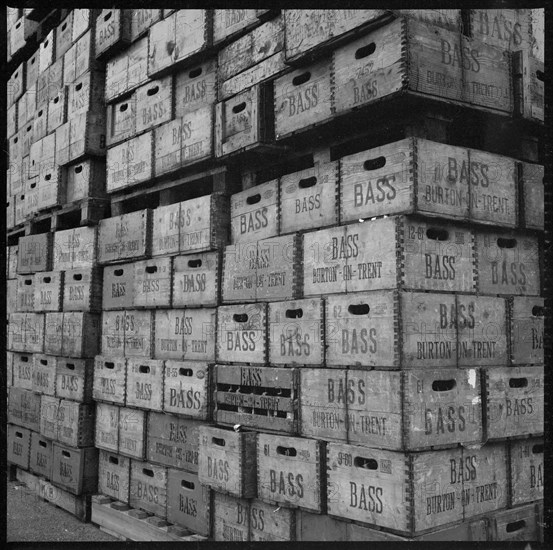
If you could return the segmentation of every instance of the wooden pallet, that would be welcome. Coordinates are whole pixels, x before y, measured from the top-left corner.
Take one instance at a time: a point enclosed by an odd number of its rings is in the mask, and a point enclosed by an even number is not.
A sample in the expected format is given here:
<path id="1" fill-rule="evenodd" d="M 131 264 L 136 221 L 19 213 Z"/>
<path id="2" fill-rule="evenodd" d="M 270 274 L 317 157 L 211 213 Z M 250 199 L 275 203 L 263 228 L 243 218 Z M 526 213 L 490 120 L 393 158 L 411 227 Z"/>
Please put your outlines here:
<path id="1" fill-rule="evenodd" d="M 208 540 L 205 536 L 198 535 L 176 525 L 171 524 L 153 515 L 138 509 L 133 509 L 126 504 L 103 495 L 94 495 L 92 499 L 91 522 L 96 525 L 103 531 L 121 540 L 144 541 L 178 541 L 183 542 Z"/>

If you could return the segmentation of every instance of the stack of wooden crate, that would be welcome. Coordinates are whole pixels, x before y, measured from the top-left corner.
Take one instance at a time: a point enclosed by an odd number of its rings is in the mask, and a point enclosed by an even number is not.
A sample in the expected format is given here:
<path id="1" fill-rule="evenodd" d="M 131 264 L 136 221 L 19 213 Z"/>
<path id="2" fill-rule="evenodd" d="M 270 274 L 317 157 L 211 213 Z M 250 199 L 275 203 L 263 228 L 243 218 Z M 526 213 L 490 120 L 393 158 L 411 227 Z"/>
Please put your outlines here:
<path id="1" fill-rule="evenodd" d="M 51 481 L 50 489 L 80 495 L 92 492 L 91 520 L 118 537 L 135 540 L 340 540 L 538 540 L 543 522 L 543 316 L 542 280 L 543 220 L 543 40 L 539 32 L 540 14 L 527 10 L 429 10 L 105 9 L 72 11 L 42 33 L 39 49 L 14 68 L 9 84 L 8 281 L 9 461 Z"/>

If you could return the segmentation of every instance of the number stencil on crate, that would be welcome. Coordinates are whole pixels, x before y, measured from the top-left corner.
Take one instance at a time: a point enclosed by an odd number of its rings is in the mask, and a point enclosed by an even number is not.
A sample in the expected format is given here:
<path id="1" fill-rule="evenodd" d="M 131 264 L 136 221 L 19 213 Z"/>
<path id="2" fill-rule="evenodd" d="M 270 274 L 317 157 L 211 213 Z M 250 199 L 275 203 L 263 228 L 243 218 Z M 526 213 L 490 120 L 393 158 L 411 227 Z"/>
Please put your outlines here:
<path id="1" fill-rule="evenodd" d="M 188 361 L 180 361 L 166 360 L 165 364 L 164 381 L 164 401 L 163 410 L 167 413 L 171 413 L 206 420 L 210 417 L 210 368 L 207 363 Z"/>
<path id="2" fill-rule="evenodd" d="M 543 498 L 544 492 L 544 438 L 532 438 L 522 440 L 509 442 L 510 451 L 510 471 L 511 475 L 510 486 L 510 505 L 515 506 L 520 504 L 537 500 Z"/>
<path id="3" fill-rule="evenodd" d="M 95 445 L 96 447 L 117 453 L 119 449 L 119 428 L 120 410 L 117 406 L 99 402 L 96 405 L 95 436 Z"/>

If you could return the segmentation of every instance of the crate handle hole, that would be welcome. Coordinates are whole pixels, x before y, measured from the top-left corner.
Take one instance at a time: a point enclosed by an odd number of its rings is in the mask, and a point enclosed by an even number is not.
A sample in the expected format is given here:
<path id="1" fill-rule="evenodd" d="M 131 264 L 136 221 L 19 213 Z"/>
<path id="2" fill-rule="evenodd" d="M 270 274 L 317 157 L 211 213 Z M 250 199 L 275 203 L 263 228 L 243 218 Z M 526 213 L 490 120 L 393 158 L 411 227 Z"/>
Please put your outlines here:
<path id="1" fill-rule="evenodd" d="M 237 105 L 232 108 L 232 112 L 236 114 L 242 112 L 246 107 L 246 102 L 243 102 Z"/>
<path id="2" fill-rule="evenodd" d="M 189 78 L 195 78 L 201 75 L 203 70 L 201 66 L 190 71 L 188 75 Z"/>
<path id="3" fill-rule="evenodd" d="M 44 277 L 43 280 L 44 283 L 49 283 L 51 282 L 51 278 L 49 277 Z"/>
<path id="4" fill-rule="evenodd" d="M 260 194 L 256 194 L 251 196 L 246 199 L 247 204 L 251 205 L 260 202 L 261 198 L 261 196 Z"/>
<path id="5" fill-rule="evenodd" d="M 41 109 L 38 114 L 39 118 L 40 117 L 43 115 L 43 111 Z"/>
<path id="6" fill-rule="evenodd" d="M 291 447 L 287 447 L 277 446 L 276 450 L 277 454 L 294 457 L 295 456 L 297 456 L 297 452 L 295 448 Z"/>
<path id="7" fill-rule="evenodd" d="M 212 437 L 212 443 L 215 445 L 224 447 L 226 444 L 224 439 L 220 438 Z"/>
<path id="8" fill-rule="evenodd" d="M 83 85 L 84 84 L 80 83 L 76 85 L 75 89 L 78 91 L 80 91 Z"/>
<path id="9" fill-rule="evenodd" d="M 543 82 L 544 82 L 544 72 L 540 70 L 538 70 L 537 69 L 536 74 L 537 79 Z"/>
<path id="10" fill-rule="evenodd" d="M 32 280 L 30 279 L 26 279 L 24 282 L 24 284 L 30 286 L 28 285 L 32 285 Z"/>
<path id="11" fill-rule="evenodd" d="M 524 520 L 521 520 L 513 522 L 507 524 L 506 527 L 506 532 L 510 533 L 513 532 L 518 531 L 522 529 L 526 526 L 526 521 Z"/>
<path id="12" fill-rule="evenodd" d="M 498 237 L 497 242 L 498 247 L 502 248 L 506 248 L 510 249 L 515 248 L 517 244 L 517 240 L 513 238 L 514 239 L 503 238 L 499 238 Z"/>
<path id="13" fill-rule="evenodd" d="M 233 317 L 234 322 L 243 323 L 247 322 L 248 318 L 248 315 L 246 314 L 234 314 Z"/>
<path id="14" fill-rule="evenodd" d="M 150 373 L 150 367 L 146 365 L 140 365 L 138 370 L 139 370 L 140 373 L 146 374 Z"/>
<path id="15" fill-rule="evenodd" d="M 31 64 L 34 64 L 36 60 L 36 57 L 33 57 L 31 60 Z"/>
<path id="16" fill-rule="evenodd" d="M 114 275 L 119 277 L 123 275 L 124 271 L 123 269 L 117 269 L 115 270 L 114 271 Z"/>
<path id="17" fill-rule="evenodd" d="M 440 241 L 444 241 L 448 240 L 449 235 L 448 231 L 447 231 L 443 229 L 433 228 L 429 228 L 426 232 L 427 239 L 428 238 L 434 240 Z"/>
<path id="18" fill-rule="evenodd" d="M 20 432 L 16 431 L 15 434 L 16 437 L 19 438 L 23 438 L 23 436 L 22 432 Z"/>
<path id="19" fill-rule="evenodd" d="M 152 266 L 147 266 L 145 269 L 146 272 L 150 274 L 156 273 L 158 269 L 156 265 Z"/>
<path id="20" fill-rule="evenodd" d="M 109 369 L 113 369 L 115 366 L 116 365 L 112 362 L 106 362 L 105 361 L 104 366 Z"/>
<path id="21" fill-rule="evenodd" d="M 192 482 L 186 480 L 182 480 L 181 483 L 181 487 L 182 487 L 189 490 L 194 490 L 195 486 L 196 485 Z"/>
<path id="22" fill-rule="evenodd" d="M 533 306 L 532 311 L 532 315 L 536 317 L 543 317 L 544 315 L 544 307 L 540 306 Z"/>
<path id="23" fill-rule="evenodd" d="M 82 172 L 83 171 L 83 167 L 81 166 L 77 166 L 74 170 L 77 174 Z"/>
<path id="24" fill-rule="evenodd" d="M 544 445 L 542 444 L 537 444 L 532 446 L 532 453 L 535 454 L 543 454 L 544 450 Z"/>
<path id="25" fill-rule="evenodd" d="M 112 13 L 111 11 L 107 13 L 104 17 L 104 21 L 108 21 L 111 17 Z"/>
<path id="26" fill-rule="evenodd" d="M 62 455 L 67 458 L 70 458 L 71 456 L 70 452 L 66 451 L 67 450 L 62 450 Z"/>
<path id="27" fill-rule="evenodd" d="M 179 369 L 179 374 L 182 376 L 192 376 L 193 374 L 193 373 L 192 369 L 180 368 Z"/>
<path id="28" fill-rule="evenodd" d="M 159 90 L 159 86 L 154 86 L 156 87 L 151 88 L 147 91 L 147 95 L 150 96 L 156 95 Z"/>
<path id="29" fill-rule="evenodd" d="M 109 462 L 112 464 L 118 465 L 119 463 L 119 459 L 117 457 L 111 456 L 109 458 Z"/>
<path id="30" fill-rule="evenodd" d="M 65 21 L 62 25 L 61 30 L 63 31 L 67 28 L 67 24 Z"/>
<path id="31" fill-rule="evenodd" d="M 315 176 L 311 176 L 313 177 L 301 179 L 298 184 L 300 188 L 308 188 L 313 186 L 317 184 L 317 179 Z"/>
<path id="32" fill-rule="evenodd" d="M 15 145 L 18 141 L 18 138 L 16 138 L 18 137 L 14 138 L 14 143 Z"/>
<path id="33" fill-rule="evenodd" d="M 30 187 L 34 189 L 36 186 L 36 182 L 32 183 Z M 22 197 L 24 197 L 23 195 Z"/>
<path id="34" fill-rule="evenodd" d="M 509 387 L 512 388 L 523 388 L 528 386 L 528 379 L 526 378 L 510 378 L 509 381 Z"/>
<path id="35" fill-rule="evenodd" d="M 29 357 L 27 356 L 23 356 L 19 359 L 24 362 L 28 362 L 29 361 Z"/>
<path id="36" fill-rule="evenodd" d="M 39 441 L 38 444 L 39 442 L 39 446 L 44 447 L 44 448 L 47 447 L 47 443 L 44 441 Z"/>
<path id="37" fill-rule="evenodd" d="M 59 101 L 59 96 L 56 96 L 54 99 L 54 103 L 58 103 Z"/>
<path id="38" fill-rule="evenodd" d="M 303 84 L 307 82 L 311 77 L 311 73 L 308 71 L 304 73 L 293 78 L 292 83 L 294 86 L 298 86 Z"/>
<path id="39" fill-rule="evenodd" d="M 51 174 L 47 174 L 45 177 L 45 180 L 48 181 L 52 178 L 52 175 Z"/>
<path id="40" fill-rule="evenodd" d="M 369 44 L 360 48 L 355 52 L 355 59 L 361 59 L 367 57 L 375 52 L 376 48 L 376 44 L 373 42 Z"/>
<path id="41" fill-rule="evenodd" d="M 154 477 L 154 473 L 153 470 L 145 468 L 143 468 L 143 474 L 149 477 Z"/>
<path id="42" fill-rule="evenodd" d="M 82 280 L 82 274 L 74 274 L 73 277 L 73 279 L 78 281 Z"/>
<path id="43" fill-rule="evenodd" d="M 75 365 L 70 363 L 67 363 L 66 366 L 67 369 L 71 370 L 75 370 Z"/>
<path id="44" fill-rule="evenodd" d="M 44 48 L 48 47 L 49 41 L 50 40 L 46 40 L 43 45 L 43 49 Z"/>
<path id="45" fill-rule="evenodd" d="M 31 125 L 27 127 L 27 132 L 30 132 L 32 130 L 32 126 Z"/>
<path id="46" fill-rule="evenodd" d="M 197 259 L 195 260 L 189 260 L 188 262 L 188 266 L 191 268 L 198 268 L 202 266 L 202 261 L 201 259 Z"/>
<path id="47" fill-rule="evenodd" d="M 378 462 L 374 459 L 367 458 L 361 457 L 355 457 L 354 460 L 354 466 L 360 468 L 372 470 L 377 470 L 378 468 Z"/>
<path id="48" fill-rule="evenodd" d="M 370 311 L 370 306 L 367 304 L 353 304 L 349 306 L 348 307 L 348 312 L 354 315 L 365 315 L 369 313 Z"/>
<path id="49" fill-rule="evenodd" d="M 386 164 L 386 157 L 382 156 L 381 156 L 374 159 L 371 159 L 364 162 L 363 166 L 366 171 L 371 171 L 379 169 L 385 166 Z"/>
<path id="50" fill-rule="evenodd" d="M 126 103 L 122 104 L 119 108 L 120 112 L 125 112 L 128 108 L 128 103 Z"/>
<path id="51" fill-rule="evenodd" d="M 456 381 L 455 379 L 452 379 L 448 380 L 434 380 L 432 383 L 432 390 L 438 392 L 446 391 L 450 391 L 456 387 Z"/>
<path id="52" fill-rule="evenodd" d="M 43 365 L 48 365 L 48 361 L 45 359 L 41 359 L 40 362 Z"/>
<path id="53" fill-rule="evenodd" d="M 290 309 L 286 310 L 286 317 L 289 318 L 302 318 L 303 316 L 303 309 L 299 308 L 300 309 Z"/>

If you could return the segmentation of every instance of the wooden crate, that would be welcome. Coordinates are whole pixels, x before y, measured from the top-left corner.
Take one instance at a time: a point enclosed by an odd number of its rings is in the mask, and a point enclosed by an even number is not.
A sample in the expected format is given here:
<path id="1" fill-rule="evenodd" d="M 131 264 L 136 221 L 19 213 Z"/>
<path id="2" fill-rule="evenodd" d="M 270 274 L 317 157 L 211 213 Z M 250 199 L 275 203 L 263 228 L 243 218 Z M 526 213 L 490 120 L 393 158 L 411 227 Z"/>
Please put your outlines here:
<path id="1" fill-rule="evenodd" d="M 166 71 L 171 67 L 183 63 L 189 63 L 202 51 L 211 46 L 212 36 L 212 16 L 210 10 L 198 9 L 189 9 L 185 10 L 178 10 L 164 19 L 151 26 L 149 33 L 148 77 L 152 78 Z M 187 29 L 187 33 L 183 33 L 182 29 Z"/>
<path id="2" fill-rule="evenodd" d="M 175 171 L 179 169 L 208 159 L 213 157 L 213 130 L 214 122 L 213 107 L 209 105 L 186 113 L 181 117 L 163 124 L 155 130 L 154 154 L 155 176 Z"/>
<path id="3" fill-rule="evenodd" d="M 101 328 L 101 320 L 99 314 L 84 312 L 65 312 L 63 316 L 63 335 L 62 354 L 67 357 L 92 357 L 98 354 L 100 348 Z"/>
<path id="4" fill-rule="evenodd" d="M 90 495 L 76 496 L 65 490 L 55 486 L 49 482 L 43 479 L 37 479 L 37 488 L 36 493 L 39 498 L 45 501 L 50 502 L 57 507 L 65 510 L 82 522 L 86 522 L 90 520 L 90 503 L 91 505 Z"/>
<path id="5" fill-rule="evenodd" d="M 44 343 L 44 352 L 51 355 L 57 355 L 61 356 L 63 353 L 63 312 L 59 312 L 55 313 L 46 313 L 45 316 Z"/>
<path id="6" fill-rule="evenodd" d="M 38 432 L 40 428 L 41 408 L 41 396 L 34 393 L 32 391 L 14 387 L 10 387 L 8 395 L 8 403 L 7 422 L 28 428 L 33 431 Z"/>
<path id="7" fill-rule="evenodd" d="M 8 327 L 7 350 L 24 352 L 25 342 L 25 321 L 26 313 L 13 312 L 8 314 Z"/>
<path id="8" fill-rule="evenodd" d="M 79 359 L 57 358 L 55 375 L 56 385 L 56 396 L 61 398 L 68 399 L 79 402 L 88 402 L 92 401 L 94 366 L 94 359 Z"/>
<path id="9" fill-rule="evenodd" d="M 67 113 L 69 119 L 81 113 L 92 112 L 104 110 L 104 72 L 91 70 L 86 72 L 68 86 L 68 102 Z"/>
<path id="10" fill-rule="evenodd" d="M 309 129 L 330 119 L 333 115 L 331 75 L 332 69 L 330 58 L 326 58 L 311 65 L 293 71 L 275 79 L 274 98 L 275 134 L 278 140 Z"/>
<path id="11" fill-rule="evenodd" d="M 20 312 L 30 312 L 35 311 L 35 306 L 34 302 L 36 285 L 35 280 L 35 275 L 31 274 L 27 275 L 17 275 L 17 298 L 16 309 Z"/>
<path id="12" fill-rule="evenodd" d="M 60 399 L 52 396 L 42 396 L 40 403 L 40 434 L 54 441 L 57 441 L 59 430 L 58 422 Z"/>
<path id="13" fill-rule="evenodd" d="M 20 99 L 25 91 L 25 65 L 21 63 L 11 75 L 8 80 L 7 95 L 7 107 L 10 107 L 16 102 Z"/>
<path id="14" fill-rule="evenodd" d="M 153 210 L 152 251 L 152 256 L 178 253 L 179 249 L 179 245 L 180 227 L 182 222 L 181 213 L 181 202 L 159 207 Z"/>
<path id="15" fill-rule="evenodd" d="M 107 310 L 131 308 L 134 302 L 134 268 L 132 263 L 122 264 L 113 266 L 107 265 L 103 268 L 102 310 Z"/>
<path id="16" fill-rule="evenodd" d="M 13 353 L 13 386 L 20 389 L 31 390 L 33 389 L 33 378 L 34 362 L 32 354 L 22 353 Z"/>
<path id="17" fill-rule="evenodd" d="M 15 200 L 8 197 L 6 205 L 6 229 L 12 229 L 15 225 Z"/>
<path id="18" fill-rule="evenodd" d="M 71 47 L 73 39 L 72 37 L 73 33 L 73 19 L 74 13 L 70 12 L 69 14 L 56 28 L 55 52 L 56 58 L 63 56 L 67 50 Z"/>
<path id="19" fill-rule="evenodd" d="M 443 27 L 456 32 L 461 32 L 462 28 L 462 15 L 461 10 L 457 9 L 409 9 L 402 9 L 400 10 L 392 10 L 396 16 L 400 16 L 413 18 L 431 25 L 435 25 Z"/>
<path id="20" fill-rule="evenodd" d="M 52 483 L 65 489 L 73 494 L 78 495 L 97 492 L 98 482 L 98 449 L 91 447 L 76 449 L 53 443 L 53 464 Z"/>
<path id="21" fill-rule="evenodd" d="M 11 54 L 13 56 L 20 50 L 25 47 L 27 41 L 36 30 L 38 26 L 38 23 L 23 16 L 18 18 L 13 28 L 9 28 L 8 47 Z"/>
<path id="22" fill-rule="evenodd" d="M 171 306 L 172 276 L 172 258 L 168 257 L 134 262 L 134 307 L 157 308 Z"/>
<path id="23" fill-rule="evenodd" d="M 542 536 L 540 533 L 540 519 L 539 504 L 532 504 L 496 513 L 490 519 L 490 540 L 495 541 L 523 541 L 528 543 L 528 541 L 542 541 Z"/>
<path id="24" fill-rule="evenodd" d="M 76 311 L 99 312 L 102 306 L 102 286 L 99 267 L 90 267 L 89 268 L 75 269 L 65 271 L 63 297 L 64 311 Z"/>
<path id="25" fill-rule="evenodd" d="M 264 365 L 267 360 L 267 329 L 266 325 L 267 311 L 267 305 L 262 303 L 244 305 L 222 306 L 218 308 L 217 333 L 217 362 L 240 362 Z"/>
<path id="26" fill-rule="evenodd" d="M 96 356 L 94 362 L 93 391 L 92 395 L 94 400 L 125 405 L 127 369 L 127 359 L 120 357 Z"/>
<path id="27" fill-rule="evenodd" d="M 510 506 L 514 506 L 542 499 L 544 495 L 544 438 L 533 438 L 509 442 L 510 474 L 510 497 L 509 502 Z"/>
<path id="28" fill-rule="evenodd" d="M 57 395 L 56 386 L 56 374 L 58 366 L 58 358 L 40 354 L 33 354 L 32 377 L 32 390 L 36 393 L 53 396 Z"/>
<path id="29" fill-rule="evenodd" d="M 508 365 L 507 327 L 508 314 L 506 300 L 500 297 L 474 296 L 457 295 L 456 299 L 457 319 L 457 330 L 458 366 L 463 367 L 493 366 Z"/>
<path id="30" fill-rule="evenodd" d="M 76 164 L 65 167 L 62 171 L 62 186 L 65 193 L 65 202 L 69 203 L 89 198 L 102 198 L 105 196 L 106 184 L 106 166 L 105 161 L 98 159 L 86 159 Z"/>
<path id="31" fill-rule="evenodd" d="M 6 262 L 6 279 L 16 279 L 17 277 L 18 256 L 19 252 L 19 245 L 6 246 L 6 250 L 8 255 Z"/>
<path id="32" fill-rule="evenodd" d="M 34 353 L 43 353 L 45 350 L 45 314 L 39 313 L 26 313 L 24 319 L 24 349 L 19 350 Z"/>
<path id="33" fill-rule="evenodd" d="M 7 292 L 6 301 L 6 313 L 9 315 L 17 310 L 17 286 L 18 282 L 17 279 L 6 280 L 6 294 Z"/>
<path id="34" fill-rule="evenodd" d="M 207 364 L 200 362 L 166 360 L 165 364 L 163 388 L 164 395 L 163 404 L 163 412 L 172 413 L 203 420 L 208 420 L 210 416 L 211 397 L 210 392 L 210 369 Z"/>
<path id="35" fill-rule="evenodd" d="M 53 271 L 49 272 L 43 272 L 39 273 L 34 276 L 34 311 L 60 311 L 62 308 L 64 289 L 64 272 L 60 271 Z"/>
<path id="36" fill-rule="evenodd" d="M 120 407 L 119 410 L 119 430 L 118 437 L 119 443 L 118 454 L 140 459 L 145 458 L 146 448 L 146 411 Z"/>
<path id="37" fill-rule="evenodd" d="M 266 434 L 259 434 L 257 445 L 257 460 L 258 496 L 263 500 L 277 506 L 282 505 L 322 513 L 326 512 L 326 479 L 323 473 L 325 469 L 325 443 L 311 439 L 277 436 L 276 441 L 274 436 Z"/>
<path id="38" fill-rule="evenodd" d="M 158 79 L 149 81 L 148 84 L 137 89 L 135 93 L 136 101 L 136 114 L 135 129 L 137 133 L 141 133 L 146 130 L 151 129 L 161 124 L 171 120 L 173 117 L 173 86 L 172 75 Z"/>
<path id="39" fill-rule="evenodd" d="M 56 58 L 55 52 L 56 40 L 56 29 L 52 29 L 41 42 L 39 46 L 39 66 L 41 72 L 45 70 L 53 63 Z"/>
<path id="40" fill-rule="evenodd" d="M 249 498 L 256 496 L 256 454 L 255 450 L 257 437 L 257 432 L 237 432 L 209 426 L 200 426 L 200 433 L 198 475 L 200 483 L 207 485 L 218 491 L 227 493 L 242 498 Z"/>
<path id="41" fill-rule="evenodd" d="M 214 419 L 218 424 L 230 426 L 242 425 L 252 429 L 258 429 L 271 432 L 296 434 L 299 429 L 299 412 L 298 408 L 299 388 L 299 372 L 295 369 L 286 369 L 270 367 L 252 367 L 228 365 L 214 365 Z"/>
<path id="42" fill-rule="evenodd" d="M 509 358 L 510 364 L 517 365 L 533 364 L 540 365 L 544 363 L 544 299 L 539 297 L 523 297 L 513 296 L 508 299 L 509 308 L 510 351 Z"/>
<path id="43" fill-rule="evenodd" d="M 208 252 L 204 253 L 173 257 L 173 274 L 172 303 L 173 307 L 206 307 L 219 305 L 220 295 L 221 265 L 221 258 L 219 252 Z M 156 218 L 154 218 L 154 228 L 153 235 L 157 234 L 155 227 Z M 155 248 L 155 237 L 151 248 Z"/>
<path id="44" fill-rule="evenodd" d="M 17 261 L 17 273 L 22 274 L 39 272 L 40 271 L 49 271 L 52 267 L 52 254 L 53 234 L 49 232 L 35 235 L 21 236 L 19 239 Z"/>
<path id="45" fill-rule="evenodd" d="M 7 459 L 9 463 L 19 466 L 25 470 L 29 469 L 30 460 L 31 432 L 30 430 L 12 424 L 8 424 L 7 429 Z"/>
<path id="46" fill-rule="evenodd" d="M 250 507 L 250 540 L 263 542 L 284 541 L 290 541 L 295 540 L 295 535 L 296 525 L 295 521 L 296 515 L 296 510 L 278 507 L 276 511 L 273 506 L 259 500 L 252 500 Z"/>
<path id="47" fill-rule="evenodd" d="M 95 437 L 95 447 L 109 451 L 118 452 L 119 448 L 119 428 L 120 408 L 114 405 L 98 402 L 96 406 Z"/>
<path id="48" fill-rule="evenodd" d="M 154 360 L 129 359 L 127 367 L 127 377 L 126 400 L 127 405 L 149 410 L 161 411 L 163 407 L 163 385 L 164 361 Z"/>
<path id="49" fill-rule="evenodd" d="M 21 99 L 8 108 L 7 115 L 7 137 L 10 138 L 16 133 L 18 129 L 17 125 L 18 115 L 18 106 L 21 101 Z"/>
<path id="50" fill-rule="evenodd" d="M 520 205 L 521 211 L 519 219 L 521 227 L 527 229 L 544 230 L 544 169 L 543 165 L 539 165 L 521 162 L 519 163 L 520 201 Z"/>
<path id="51" fill-rule="evenodd" d="M 25 73 L 26 86 L 27 91 L 31 90 L 34 86 L 34 94 L 36 94 L 36 85 L 38 77 L 40 71 L 39 66 L 39 52 L 35 51 L 27 60 L 25 64 Z M 34 103 L 36 107 L 36 98 L 33 94 L 35 101 Z"/>
<path id="52" fill-rule="evenodd" d="M 97 246 L 98 236 L 96 227 L 92 226 L 90 227 L 84 226 L 73 229 L 56 231 L 54 234 L 53 253 L 53 270 L 66 270 L 92 268 L 96 266 L 97 256 Z"/>
<path id="53" fill-rule="evenodd" d="M 47 105 L 48 101 L 56 96 L 63 87 L 64 82 L 63 77 L 63 57 L 54 62 L 47 68 L 44 71 L 41 66 L 37 77 L 36 86 L 36 105 L 37 109 Z"/>
<path id="54" fill-rule="evenodd" d="M 129 505 L 134 508 L 140 508 L 164 519 L 166 518 L 167 510 L 167 468 L 158 466 L 147 462 L 142 462 L 135 460 L 131 460 Z"/>
<path id="55" fill-rule="evenodd" d="M 477 291 L 484 294 L 515 295 L 523 295 L 536 296 L 540 294 L 540 282 L 539 249 L 537 238 L 519 233 L 492 233 L 480 231 L 475 231 L 475 250 L 477 274 Z"/>
<path id="56" fill-rule="evenodd" d="M 277 236 L 280 228 L 279 189 L 278 180 L 273 180 L 253 188 L 242 191 L 231 196 L 230 203 L 231 231 L 231 244 L 239 244 Z"/>
<path id="57" fill-rule="evenodd" d="M 192 472 L 198 472 L 199 442 L 199 429 L 201 421 L 183 418 L 179 416 L 153 412 L 148 414 L 146 459 L 151 462 Z"/>
<path id="58" fill-rule="evenodd" d="M 57 439 L 59 442 L 72 447 L 86 447 L 94 445 L 95 408 L 94 404 L 87 404 L 61 399 L 59 406 L 57 419 L 58 429 Z"/>
<path id="59" fill-rule="evenodd" d="M 125 311 L 124 320 L 125 324 L 124 329 L 124 350 L 125 356 L 129 357 L 150 358 L 153 354 L 154 332 L 153 334 L 154 324 L 154 316 L 152 311 L 134 311 Z"/>
<path id="60" fill-rule="evenodd" d="M 245 32 L 246 30 L 259 24 L 257 14 L 255 9 L 215 9 L 213 15 L 213 41 L 214 45 L 232 39 Z"/>
<path id="61" fill-rule="evenodd" d="M 323 366 L 325 361 L 324 320 L 324 309 L 323 301 L 319 299 L 306 299 L 294 301 L 276 302 L 268 304 L 269 331 L 269 363 L 276 365 L 291 365 L 295 366 L 310 365 L 316 365 Z"/>
<path id="62" fill-rule="evenodd" d="M 63 87 L 56 96 L 49 100 L 47 108 L 47 134 L 53 133 L 56 129 L 67 121 L 68 99 L 67 88 Z M 35 132 L 35 138 L 38 136 Z"/>
<path id="63" fill-rule="evenodd" d="M 158 9 L 131 9 L 131 23 L 130 40 L 133 42 L 146 33 L 149 28 L 162 17 L 162 10 Z"/>
<path id="64" fill-rule="evenodd" d="M 60 161 L 61 165 L 77 161 L 86 156 L 105 156 L 106 116 L 105 109 L 93 112 L 82 112 L 76 115 L 70 122 L 70 131 L 69 138 L 70 140 L 69 153 L 67 161 Z"/>
<path id="65" fill-rule="evenodd" d="M 543 367 L 533 366 L 531 367 L 491 367 L 484 369 L 483 376 L 486 416 L 486 433 L 488 439 L 502 439 L 512 437 L 543 434 L 544 428 L 544 398 Z"/>
<path id="66" fill-rule="evenodd" d="M 98 238 L 98 262 L 102 264 L 123 261 L 127 259 L 138 259 L 149 255 L 151 239 L 151 209 L 147 209 L 106 219 L 99 221 Z"/>
<path id="67" fill-rule="evenodd" d="M 74 39 L 73 44 L 64 56 L 63 75 L 63 82 L 67 85 L 71 84 L 83 74 L 89 70 L 102 69 L 104 64 L 96 62 L 94 52 L 95 48 L 94 31 L 88 30 L 78 38 Z M 78 19 L 75 16 L 74 20 Z"/>
<path id="68" fill-rule="evenodd" d="M 40 140 L 48 134 L 48 107 L 50 100 L 47 104 L 37 109 L 33 122 L 33 140 L 36 141 Z"/>
<path id="69" fill-rule="evenodd" d="M 197 474 L 182 471 L 177 469 L 169 468 L 167 482 L 167 521 L 205 536 L 209 536 L 211 532 L 211 492 L 209 488 L 200 484 Z"/>
<path id="70" fill-rule="evenodd" d="M 268 149 L 274 140 L 274 121 L 272 116 L 273 102 L 273 89 L 271 84 L 258 84 L 216 105 L 215 140 L 215 156 L 219 158 L 235 153 L 252 150 L 261 151 Z"/>
<path id="71" fill-rule="evenodd" d="M 543 62 L 536 59 L 532 56 L 528 50 L 521 50 L 513 53 L 513 62 L 515 105 L 515 113 L 522 117 L 538 123 L 543 123 L 544 119 L 544 66 Z"/>
<path id="72" fill-rule="evenodd" d="M 346 529 L 349 528 L 349 524 L 344 521 L 340 521 L 325 514 L 317 514 L 298 509 L 296 513 L 296 535 L 295 540 L 300 541 L 346 541 Z"/>
<path id="73" fill-rule="evenodd" d="M 105 356 L 110 358 L 115 357 L 124 357 L 125 331 L 125 319 L 126 315 L 125 311 L 103 311 L 102 317 L 101 353 Z"/>
<path id="74" fill-rule="evenodd" d="M 218 492 L 213 492 L 212 536 L 214 541 L 249 541 L 250 531 L 250 500 L 236 497 Z"/>
<path id="75" fill-rule="evenodd" d="M 95 46 L 96 58 L 105 58 L 112 55 L 130 44 L 131 40 L 131 10 L 111 9 L 103 9 L 96 19 L 95 40 Z"/>
<path id="76" fill-rule="evenodd" d="M 471 9 L 469 15 L 469 29 L 470 35 L 485 43 L 506 51 L 515 51 L 529 48 L 531 39 L 531 17 L 530 10 L 526 9 Z"/>
<path id="77" fill-rule="evenodd" d="M 130 459 L 104 450 L 100 450 L 98 458 L 98 491 L 104 495 L 110 496 L 120 502 L 129 503 L 130 475 Z"/>
<path id="78" fill-rule="evenodd" d="M 435 222 L 427 222 L 405 216 L 378 219 L 342 227 L 325 229 L 303 235 L 304 293 L 306 297 L 335 292 L 352 292 L 390 288 L 418 290 L 473 292 L 475 283 L 473 241 L 473 233 L 464 227 Z M 389 254 L 392 247 L 396 249 L 396 254 Z"/>
<path id="79" fill-rule="evenodd" d="M 217 98 L 217 60 L 214 58 L 202 62 L 178 72 L 175 75 L 174 93 L 175 103 L 175 118 L 178 119 L 203 107 L 213 106 L 216 102 Z"/>
<path id="80" fill-rule="evenodd" d="M 40 476 L 50 479 L 52 478 L 53 458 L 53 442 L 36 432 L 31 432 L 31 444 L 30 451 L 29 470 Z"/>
<path id="81" fill-rule="evenodd" d="M 107 106 L 106 145 L 109 147 L 132 138 L 136 132 L 136 95 L 133 93 L 132 95 Z M 107 155 L 109 159 L 110 154 L 109 149 Z"/>
<path id="82" fill-rule="evenodd" d="M 156 310 L 154 314 L 155 318 L 154 332 L 155 336 L 154 348 L 154 352 L 157 359 L 178 359 L 182 360 L 184 357 L 184 331 L 192 333 L 192 318 L 185 315 L 185 309 L 170 309 L 168 310 Z"/>

